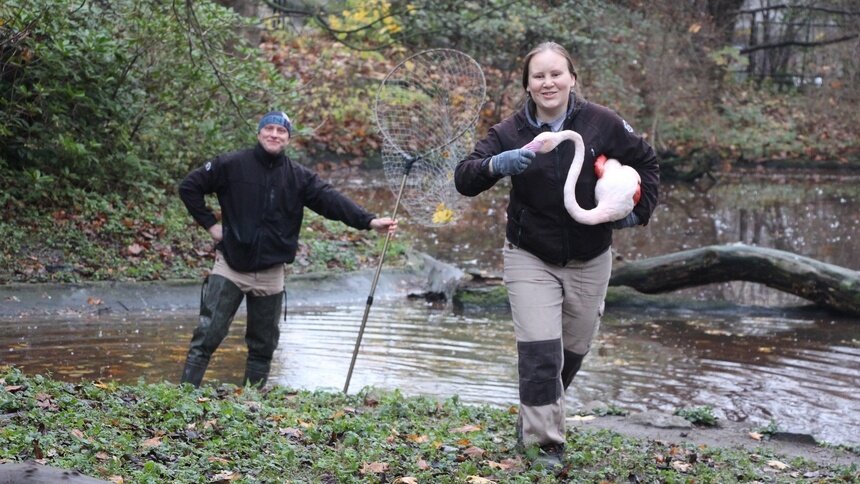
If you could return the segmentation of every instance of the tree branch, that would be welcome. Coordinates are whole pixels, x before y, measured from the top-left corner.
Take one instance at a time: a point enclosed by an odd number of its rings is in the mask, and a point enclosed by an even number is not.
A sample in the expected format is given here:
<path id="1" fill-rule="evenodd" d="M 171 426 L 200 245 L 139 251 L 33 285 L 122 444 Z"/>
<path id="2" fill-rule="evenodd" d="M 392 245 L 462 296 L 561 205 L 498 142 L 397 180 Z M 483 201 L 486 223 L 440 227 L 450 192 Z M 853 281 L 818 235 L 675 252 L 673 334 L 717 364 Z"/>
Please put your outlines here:
<path id="1" fill-rule="evenodd" d="M 629 286 L 641 292 L 650 294 L 668 292 L 683 288 L 732 281 L 747 281 L 757 283 L 807 299 L 823 307 L 847 314 L 860 315 L 860 272 L 780 250 L 737 244 L 710 246 L 629 262 L 614 269 L 609 284 L 613 286 Z"/>
<path id="2" fill-rule="evenodd" d="M 199 38 L 204 56 L 212 69 L 220 85 L 226 92 L 230 101 L 239 117 L 244 122 L 248 122 L 244 116 L 241 108 L 238 104 L 232 91 L 224 79 L 219 69 L 215 63 L 210 53 L 208 44 L 205 38 L 205 34 L 200 27 L 195 14 L 193 6 L 193 0 L 186 0 L 186 9 L 189 25 Z"/>
<path id="3" fill-rule="evenodd" d="M 736 11 L 736 14 L 753 14 L 761 12 L 774 10 L 793 9 L 814 11 L 833 14 L 854 16 L 855 15 L 860 15 L 860 12 L 856 11 L 842 10 L 823 7 L 809 6 L 789 5 L 782 4 L 770 6 Z"/>
<path id="4" fill-rule="evenodd" d="M 748 54 L 756 51 L 770 49 L 774 49 L 792 46 L 803 47 L 816 47 L 848 41 L 858 38 L 859 34 L 853 34 L 837 38 L 815 42 L 806 42 L 791 40 L 773 43 L 756 45 L 744 48 L 740 50 L 740 54 Z"/>

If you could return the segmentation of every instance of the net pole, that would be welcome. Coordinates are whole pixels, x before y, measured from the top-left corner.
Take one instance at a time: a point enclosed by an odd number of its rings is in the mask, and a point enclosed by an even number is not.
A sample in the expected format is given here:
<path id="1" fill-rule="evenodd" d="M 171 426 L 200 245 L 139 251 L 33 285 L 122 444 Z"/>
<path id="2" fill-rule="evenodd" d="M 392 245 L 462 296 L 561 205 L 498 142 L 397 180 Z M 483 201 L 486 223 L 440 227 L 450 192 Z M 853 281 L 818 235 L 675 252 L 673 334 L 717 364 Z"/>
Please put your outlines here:
<path id="1" fill-rule="evenodd" d="M 366 303 L 356 342 L 354 348 L 348 372 L 342 393 L 347 394 L 359 350 L 365 329 L 371 307 L 386 253 L 392 236 L 391 232 L 387 232 L 386 236 L 377 267 L 372 282 L 371 288 Z M 391 218 L 396 220 L 397 214 L 405 187 L 409 171 L 416 160 L 413 159 L 408 161 L 405 167 Z"/>

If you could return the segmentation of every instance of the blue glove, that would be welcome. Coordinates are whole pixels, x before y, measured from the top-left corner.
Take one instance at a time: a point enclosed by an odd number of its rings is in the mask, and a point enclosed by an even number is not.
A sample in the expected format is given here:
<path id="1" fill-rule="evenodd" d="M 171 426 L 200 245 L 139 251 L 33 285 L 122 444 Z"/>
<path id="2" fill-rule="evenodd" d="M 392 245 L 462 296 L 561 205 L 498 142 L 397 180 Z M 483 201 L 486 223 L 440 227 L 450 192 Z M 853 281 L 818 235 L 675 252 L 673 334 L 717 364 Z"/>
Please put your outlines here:
<path id="1" fill-rule="evenodd" d="M 630 212 L 625 218 L 612 222 L 612 229 L 621 229 L 635 226 L 639 225 L 640 221 L 639 217 L 633 212 Z"/>
<path id="2" fill-rule="evenodd" d="M 492 173 L 497 175 L 506 176 L 518 175 L 524 171 L 535 157 L 536 153 L 530 150 L 520 148 L 506 151 L 492 157 L 491 161 Z"/>

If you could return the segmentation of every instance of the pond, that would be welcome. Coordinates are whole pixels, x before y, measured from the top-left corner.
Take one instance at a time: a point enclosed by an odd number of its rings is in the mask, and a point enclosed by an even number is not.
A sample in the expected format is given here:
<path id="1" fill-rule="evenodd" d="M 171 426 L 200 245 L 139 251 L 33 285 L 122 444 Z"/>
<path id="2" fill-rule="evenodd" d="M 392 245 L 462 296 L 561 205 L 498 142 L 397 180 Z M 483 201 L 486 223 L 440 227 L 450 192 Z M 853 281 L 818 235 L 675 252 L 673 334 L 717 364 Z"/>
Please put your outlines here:
<path id="1" fill-rule="evenodd" d="M 645 308 L 621 304 L 607 308 L 598 341 L 567 396 L 572 411 L 593 400 L 634 412 L 652 409 L 670 412 L 677 408 L 710 405 L 718 418 L 747 423 L 751 429 L 776 424 L 780 430 L 810 434 L 830 443 L 858 443 L 860 432 L 860 322 L 852 318 L 797 308 L 805 301 L 755 284 L 734 282 L 678 291 L 691 301 L 724 303 Z M 776 178 L 725 176 L 717 184 L 663 184 L 660 205 L 648 227 L 616 232 L 615 258 L 632 260 L 707 245 L 740 242 L 789 251 L 858 270 L 858 180 L 839 175 L 784 174 Z M 448 305 L 403 298 L 375 301 L 350 386 L 351 393 L 367 385 L 401 389 L 405 394 L 459 395 L 463 401 L 507 406 L 517 403 L 515 340 L 508 313 L 457 313 Z M 177 380 L 196 317 L 191 313 L 171 313 L 122 319 L 79 317 L 0 321 L 0 364 L 14 364 L 29 373 L 51 373 L 59 379 L 114 379 L 122 382 Z M 364 307 L 365 294 L 348 303 L 330 302 L 290 307 L 273 369 L 272 382 L 294 387 L 342 390 Z M 505 200 L 500 192 L 474 200 L 454 227 L 426 228 L 402 218 L 402 231 L 417 240 L 418 247 L 437 258 L 470 270 L 500 272 Z M 236 383 L 241 378 L 245 355 L 242 310 L 222 348 L 216 354 L 206 378 Z M 381 214 L 389 211 L 394 201 L 390 191 L 368 178 L 353 175 L 332 182 Z"/>

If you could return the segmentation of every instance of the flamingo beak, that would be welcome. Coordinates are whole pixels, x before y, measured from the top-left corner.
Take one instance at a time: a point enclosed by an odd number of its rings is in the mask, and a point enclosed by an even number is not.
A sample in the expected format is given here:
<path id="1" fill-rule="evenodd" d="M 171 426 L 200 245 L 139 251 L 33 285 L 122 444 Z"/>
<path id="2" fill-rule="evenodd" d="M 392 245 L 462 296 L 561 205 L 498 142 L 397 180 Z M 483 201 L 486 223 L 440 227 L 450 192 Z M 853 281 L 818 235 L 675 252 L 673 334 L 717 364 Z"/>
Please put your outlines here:
<path id="1" fill-rule="evenodd" d="M 543 140 L 534 140 L 529 143 L 522 148 L 525 149 L 532 151 L 536 153 L 539 152 L 539 151 L 543 144 Z"/>

